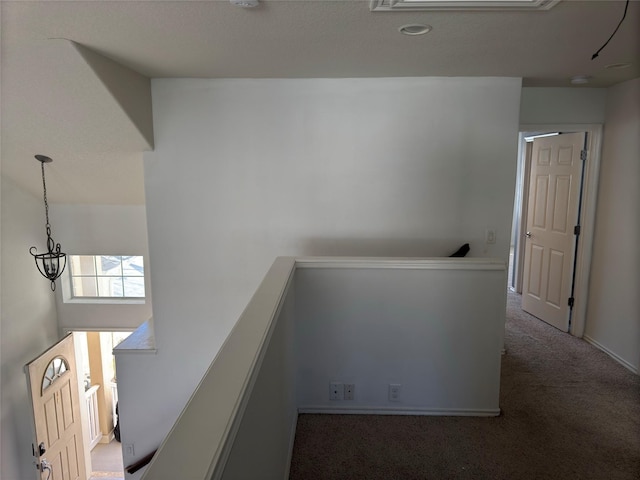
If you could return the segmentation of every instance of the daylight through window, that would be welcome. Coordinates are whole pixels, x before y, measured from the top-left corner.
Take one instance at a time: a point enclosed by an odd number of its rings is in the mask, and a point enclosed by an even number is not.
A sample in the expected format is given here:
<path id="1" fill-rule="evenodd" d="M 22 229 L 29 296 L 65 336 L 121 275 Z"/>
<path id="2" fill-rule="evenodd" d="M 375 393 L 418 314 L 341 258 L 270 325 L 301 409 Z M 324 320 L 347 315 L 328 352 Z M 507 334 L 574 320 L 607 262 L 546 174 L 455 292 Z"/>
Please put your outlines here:
<path id="1" fill-rule="evenodd" d="M 115 298 L 145 298 L 143 256 L 81 255 L 70 255 L 70 273 L 72 292 L 72 297 Z"/>

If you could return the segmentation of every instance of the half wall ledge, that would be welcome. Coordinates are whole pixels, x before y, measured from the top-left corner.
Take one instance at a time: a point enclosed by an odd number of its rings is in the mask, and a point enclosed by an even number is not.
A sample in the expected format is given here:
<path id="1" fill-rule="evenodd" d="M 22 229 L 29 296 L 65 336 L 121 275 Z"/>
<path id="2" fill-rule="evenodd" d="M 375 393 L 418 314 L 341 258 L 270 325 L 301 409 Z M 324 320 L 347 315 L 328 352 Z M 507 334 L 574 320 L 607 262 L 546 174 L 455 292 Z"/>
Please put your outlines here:
<path id="1" fill-rule="evenodd" d="M 113 353 L 116 356 L 124 354 L 155 354 L 157 351 L 155 343 L 155 338 L 153 332 L 152 318 L 143 323 L 123 341 L 114 348 Z"/>
<path id="2" fill-rule="evenodd" d="M 506 306 L 506 263 L 501 259 L 465 258 L 393 258 L 277 257 L 248 304 L 210 366 L 141 479 L 194 480 L 250 478 L 288 479 L 298 412 L 313 410 L 329 413 L 359 413 L 453 415 L 499 415 L 500 364 Z M 355 398 L 336 402 L 329 398 L 329 382 L 355 384 Z M 386 388 L 393 383 L 402 383 L 402 401 L 390 403 Z"/>

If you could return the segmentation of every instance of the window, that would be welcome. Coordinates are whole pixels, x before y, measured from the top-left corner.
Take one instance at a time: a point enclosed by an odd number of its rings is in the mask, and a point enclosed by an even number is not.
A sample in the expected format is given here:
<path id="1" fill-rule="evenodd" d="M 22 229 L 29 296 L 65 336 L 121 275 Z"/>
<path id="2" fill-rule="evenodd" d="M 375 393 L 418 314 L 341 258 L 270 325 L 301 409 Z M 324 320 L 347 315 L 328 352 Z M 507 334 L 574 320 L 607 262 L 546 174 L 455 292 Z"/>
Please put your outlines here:
<path id="1" fill-rule="evenodd" d="M 44 394 L 44 391 L 48 388 L 69 369 L 69 367 L 65 359 L 61 357 L 56 357 L 48 365 L 43 377 L 42 386 L 42 394 Z"/>
<path id="2" fill-rule="evenodd" d="M 69 255 L 70 270 L 71 298 L 145 298 L 143 256 L 80 255 Z"/>

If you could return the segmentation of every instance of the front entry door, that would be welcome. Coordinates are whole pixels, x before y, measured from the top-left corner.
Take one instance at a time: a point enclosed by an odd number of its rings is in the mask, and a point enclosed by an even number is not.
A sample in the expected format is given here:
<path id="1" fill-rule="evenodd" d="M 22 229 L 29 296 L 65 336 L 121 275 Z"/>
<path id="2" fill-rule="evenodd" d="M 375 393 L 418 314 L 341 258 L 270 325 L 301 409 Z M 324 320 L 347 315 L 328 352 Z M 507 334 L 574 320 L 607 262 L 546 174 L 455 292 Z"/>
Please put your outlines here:
<path id="1" fill-rule="evenodd" d="M 25 366 L 28 387 L 32 403 L 35 426 L 35 435 L 34 456 L 39 467 L 41 480 L 86 480 L 85 462 L 75 357 L 73 335 L 69 334 L 59 342 Z"/>
<path id="2" fill-rule="evenodd" d="M 572 289 L 575 241 L 574 227 L 578 224 L 579 199 L 582 176 L 581 152 L 585 144 L 585 133 L 574 133 L 534 139 L 529 189 L 522 300 L 522 309 L 565 332 L 569 330 L 569 299 Z"/>

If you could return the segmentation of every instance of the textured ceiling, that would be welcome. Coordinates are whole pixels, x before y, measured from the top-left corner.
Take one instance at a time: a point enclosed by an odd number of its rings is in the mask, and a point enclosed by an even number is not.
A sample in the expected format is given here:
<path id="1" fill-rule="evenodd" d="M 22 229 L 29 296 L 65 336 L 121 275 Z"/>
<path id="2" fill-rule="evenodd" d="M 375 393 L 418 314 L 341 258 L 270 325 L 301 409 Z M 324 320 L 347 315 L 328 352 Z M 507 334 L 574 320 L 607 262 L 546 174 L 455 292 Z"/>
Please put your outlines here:
<path id="1" fill-rule="evenodd" d="M 68 38 L 148 77 L 269 77 L 504 76 L 523 77 L 525 86 L 570 86 L 569 77 L 579 74 L 593 76 L 591 87 L 605 87 L 640 76 L 640 1 L 632 1 L 624 24 L 609 45 L 592 62 L 591 55 L 605 42 L 623 15 L 624 1 L 562 1 L 548 12 L 369 12 L 369 0 L 265 0 L 255 9 L 242 9 L 231 5 L 227 0 L 183 1 L 91 1 L 2 2 L 2 172 L 33 193 L 39 192 L 38 166 L 31 155 L 42 152 L 55 158 L 49 169 L 64 185 L 49 187 L 51 201 L 95 203 L 143 203 L 141 144 L 117 129 L 120 115 L 81 62 L 68 51 L 68 42 L 52 39 Z M 399 34 L 397 28 L 406 23 L 427 23 L 434 28 L 428 35 L 410 37 Z M 100 132 L 109 131 L 109 135 L 98 136 L 87 127 L 81 136 L 72 134 L 77 125 L 93 125 L 98 115 Z M 605 69 L 606 64 L 632 62 L 627 69 Z M 56 112 L 55 118 L 38 118 L 38 111 Z M 78 105 L 78 98 L 85 107 L 64 109 L 64 105 Z M 122 142 L 104 141 L 122 135 Z M 48 93 L 57 91 L 55 101 Z"/>

